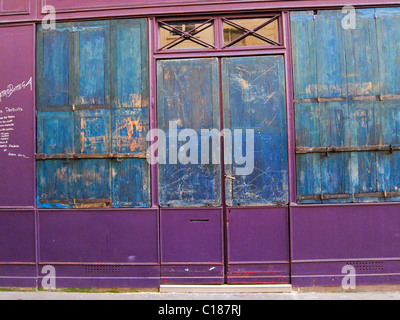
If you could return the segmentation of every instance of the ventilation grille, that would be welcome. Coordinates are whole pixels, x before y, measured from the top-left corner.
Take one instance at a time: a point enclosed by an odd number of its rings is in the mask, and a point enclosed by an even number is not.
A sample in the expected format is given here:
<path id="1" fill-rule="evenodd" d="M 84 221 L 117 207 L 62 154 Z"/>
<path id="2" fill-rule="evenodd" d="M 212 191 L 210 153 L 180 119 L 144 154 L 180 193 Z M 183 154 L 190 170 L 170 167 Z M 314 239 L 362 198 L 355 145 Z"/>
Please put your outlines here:
<path id="1" fill-rule="evenodd" d="M 358 273 L 369 272 L 379 273 L 384 271 L 384 264 L 383 262 L 379 262 L 368 261 L 364 262 L 354 262 L 350 264 L 355 268 Z"/>
<path id="2" fill-rule="evenodd" d="M 120 266 L 106 266 L 96 265 L 92 265 L 90 266 L 85 266 L 85 273 L 87 274 L 94 275 L 92 274 L 99 275 L 112 275 L 119 274 L 120 272 Z"/>

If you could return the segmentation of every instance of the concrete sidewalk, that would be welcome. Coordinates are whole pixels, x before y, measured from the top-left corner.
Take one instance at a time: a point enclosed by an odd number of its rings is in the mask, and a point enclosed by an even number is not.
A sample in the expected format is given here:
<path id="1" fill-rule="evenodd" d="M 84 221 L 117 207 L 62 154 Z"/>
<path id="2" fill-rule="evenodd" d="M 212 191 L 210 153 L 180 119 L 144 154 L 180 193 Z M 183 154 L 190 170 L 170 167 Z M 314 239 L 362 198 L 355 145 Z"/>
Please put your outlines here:
<path id="1" fill-rule="evenodd" d="M 400 292 L 373 292 L 351 293 L 302 293 L 296 292 L 288 294 L 220 294 L 216 295 L 202 294 L 171 294 L 149 293 L 71 293 L 49 292 L 0 292 L 0 300 L 171 300 L 169 301 L 178 300 L 192 301 L 197 300 L 217 301 L 230 300 L 400 300 Z"/>

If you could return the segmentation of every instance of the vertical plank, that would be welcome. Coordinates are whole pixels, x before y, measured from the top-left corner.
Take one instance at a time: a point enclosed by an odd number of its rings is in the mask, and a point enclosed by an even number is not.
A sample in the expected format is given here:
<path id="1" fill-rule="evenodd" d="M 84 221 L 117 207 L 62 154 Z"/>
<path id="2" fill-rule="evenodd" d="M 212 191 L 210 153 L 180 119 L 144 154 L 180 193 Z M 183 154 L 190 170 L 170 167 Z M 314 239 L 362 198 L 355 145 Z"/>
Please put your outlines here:
<path id="1" fill-rule="evenodd" d="M 381 93 L 385 95 L 400 94 L 400 81 L 399 77 L 400 71 L 400 8 L 380 8 L 375 10 L 377 17 L 376 21 L 378 38 L 377 45 L 379 54 L 381 89 Z M 380 143 L 387 145 L 396 145 L 400 144 L 400 110 L 399 101 L 384 101 L 380 103 L 381 120 L 380 131 L 378 135 Z M 400 166 L 400 152 L 388 153 L 377 153 L 378 170 L 378 189 L 387 192 L 391 191 L 398 192 L 400 189 L 400 177 L 398 174 Z M 389 201 L 400 201 L 400 197 L 395 197 L 386 200 Z"/>
<path id="2" fill-rule="evenodd" d="M 313 11 L 299 11 L 290 13 L 291 23 L 292 45 L 294 84 L 294 99 L 314 99 L 318 97 L 317 61 L 316 36 L 316 28 Z M 320 111 L 318 103 L 295 103 L 296 145 L 303 147 L 317 147 L 321 146 L 320 127 Z M 297 177 L 297 190 L 298 196 L 304 196 L 317 195 L 322 193 L 322 184 L 321 169 L 320 162 L 322 157 L 318 154 L 296 155 Z M 317 200 L 308 200 L 306 201 L 299 201 L 299 203 L 321 203 Z"/>
<path id="3" fill-rule="evenodd" d="M 346 30 L 345 37 L 347 63 L 348 93 L 350 97 L 368 95 L 375 95 L 380 94 L 379 61 L 377 45 L 377 33 L 375 19 L 375 9 L 362 9 L 357 11 L 357 28 L 354 30 Z M 378 144 L 376 132 L 376 128 L 379 123 L 379 102 L 351 101 L 350 106 L 351 128 L 352 146 L 365 146 Z M 352 170 L 353 192 L 358 193 L 373 192 L 378 191 L 377 178 L 377 156 L 376 152 L 352 153 Z M 361 198 L 353 200 L 359 202 L 366 202 L 377 201 L 380 199 L 372 198 Z"/>
<path id="4" fill-rule="evenodd" d="M 111 90 L 112 112 L 112 149 L 114 153 L 142 153 L 147 151 L 148 145 L 146 138 L 149 128 L 149 99 L 148 76 L 148 44 L 146 19 L 133 19 L 131 20 L 119 20 L 111 22 Z M 149 207 L 151 199 L 150 194 L 150 167 L 146 159 L 126 159 L 112 162 L 113 208 L 130 207 Z"/>
<path id="5" fill-rule="evenodd" d="M 233 130 L 243 130 L 243 134 L 239 137 L 243 155 L 250 156 L 246 151 L 246 145 L 251 142 L 246 140 L 246 129 L 254 130 L 254 170 L 247 175 L 236 175 L 236 169 L 245 167 L 236 163 L 226 165 L 226 171 L 228 175 L 235 176 L 235 180 L 226 182 L 226 197 L 228 206 L 250 206 L 283 205 L 288 203 L 288 179 L 287 128 L 284 65 L 282 56 L 266 56 L 262 57 L 226 58 L 222 59 L 223 73 L 224 111 L 225 129 Z M 234 138 L 234 149 L 238 146 Z"/>
<path id="6" fill-rule="evenodd" d="M 338 98 L 347 98 L 346 59 L 345 53 L 343 33 L 345 32 L 341 25 L 343 17 L 340 11 L 334 10 L 320 10 L 315 18 L 316 35 L 315 42 L 316 48 L 317 82 L 317 97 Z M 344 101 L 338 102 L 323 102 L 319 103 L 320 142 L 322 147 L 335 147 L 346 146 L 350 144 L 350 137 L 349 110 L 348 103 Z M 351 194 L 352 190 L 350 177 L 351 173 L 351 166 L 350 155 L 347 153 L 340 154 L 320 155 L 321 175 L 321 194 L 327 194 L 331 195 L 340 194 Z M 335 199 L 331 200 L 324 200 L 323 203 L 340 203 L 347 202 L 351 199 Z"/>

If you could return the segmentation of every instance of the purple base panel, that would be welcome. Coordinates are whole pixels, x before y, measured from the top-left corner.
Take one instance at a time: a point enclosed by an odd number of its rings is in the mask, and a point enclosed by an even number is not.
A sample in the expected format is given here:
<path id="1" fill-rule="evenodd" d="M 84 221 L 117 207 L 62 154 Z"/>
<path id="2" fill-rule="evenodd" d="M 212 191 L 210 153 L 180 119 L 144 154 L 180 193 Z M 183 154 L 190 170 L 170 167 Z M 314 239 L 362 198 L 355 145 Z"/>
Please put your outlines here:
<path id="1" fill-rule="evenodd" d="M 39 211 L 40 253 L 40 260 L 42 264 L 63 263 L 107 263 L 116 264 L 120 263 L 137 264 L 150 263 L 159 264 L 158 243 L 158 211 L 151 210 L 101 211 Z"/>
<path id="2" fill-rule="evenodd" d="M 290 265 L 288 261 L 286 264 L 279 264 L 257 265 L 239 265 L 229 266 L 228 277 L 228 284 L 290 284 Z"/>
<path id="3" fill-rule="evenodd" d="M 330 276 L 329 275 L 320 277 L 314 276 L 306 277 L 296 276 L 292 277 L 292 283 L 293 287 L 299 288 L 304 287 L 342 287 L 343 276 Z M 395 275 L 361 275 L 356 278 L 356 286 L 380 286 L 389 285 L 400 284 L 400 273 Z"/>
<path id="4" fill-rule="evenodd" d="M 289 245 L 288 212 L 288 208 L 271 208 L 257 209 L 241 208 L 233 209 L 228 209 L 228 252 L 229 262 L 228 283 L 232 284 L 259 283 L 267 284 L 278 283 L 290 283 Z"/>
<path id="5" fill-rule="evenodd" d="M 36 271 L 36 265 L 34 264 L 29 265 L 17 264 L 5 264 L 0 266 L 0 288 L 9 287 L 17 287 L 26 288 L 24 287 L 32 288 L 36 287 L 37 276 Z"/>
<path id="6" fill-rule="evenodd" d="M 224 272 L 223 261 L 224 257 L 223 240 L 223 216 L 222 209 L 161 209 L 161 284 L 222 284 L 224 281 Z"/>
<path id="7" fill-rule="evenodd" d="M 201 263 L 214 264 L 223 264 L 223 216 L 222 209 L 161 209 L 161 224 L 161 264 L 197 264 Z"/>
<path id="8" fill-rule="evenodd" d="M 36 263 L 35 252 L 35 217 L 33 211 L 13 211 L 0 211 L 0 263 Z"/>
<path id="9" fill-rule="evenodd" d="M 159 276 L 155 278 L 94 278 L 57 278 L 56 283 L 57 288 L 76 288 L 80 289 L 101 288 L 117 288 L 115 289 L 124 288 L 147 289 L 154 289 L 160 287 L 160 281 Z M 39 278 L 38 286 L 42 288 L 42 278 Z"/>
<path id="10" fill-rule="evenodd" d="M 400 230 L 399 205 L 392 204 L 383 206 L 377 205 L 329 206 L 321 207 L 296 207 L 291 209 L 293 263 L 292 264 L 292 278 L 294 286 L 340 286 L 342 281 L 346 274 L 342 274 L 342 270 L 347 264 L 356 267 L 357 279 L 363 285 L 390 284 L 399 284 L 400 256 L 400 247 L 398 246 L 400 238 Z"/>
<path id="11" fill-rule="evenodd" d="M 160 268 L 158 265 L 150 266 L 131 266 L 114 264 L 101 265 L 103 264 L 92 264 L 88 265 L 54 265 L 56 273 L 56 287 L 59 288 L 157 288 L 160 284 Z M 39 278 L 39 286 L 41 286 L 43 278 L 41 274 Z M 39 265 L 39 274 L 42 269 L 45 265 Z"/>
<path id="12" fill-rule="evenodd" d="M 178 285 L 183 285 L 181 284 L 190 285 L 203 285 L 224 284 L 224 267 L 216 265 L 197 265 L 189 264 L 187 265 L 182 265 L 176 266 L 170 265 L 161 267 L 161 284 Z"/>

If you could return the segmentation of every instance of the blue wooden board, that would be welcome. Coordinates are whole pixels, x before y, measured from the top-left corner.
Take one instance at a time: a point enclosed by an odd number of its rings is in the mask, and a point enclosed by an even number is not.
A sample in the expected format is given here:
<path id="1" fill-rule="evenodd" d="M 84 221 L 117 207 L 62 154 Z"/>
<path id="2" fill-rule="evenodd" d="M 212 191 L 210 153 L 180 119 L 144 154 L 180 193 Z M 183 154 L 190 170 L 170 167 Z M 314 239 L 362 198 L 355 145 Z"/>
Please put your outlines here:
<path id="1" fill-rule="evenodd" d="M 37 152 L 44 155 L 75 154 L 80 155 L 120 153 L 129 154 L 141 154 L 138 159 L 113 160 L 109 159 L 66 160 L 39 160 L 37 165 L 38 185 L 38 205 L 42 208 L 61 208 L 94 207 L 99 206 L 95 201 L 107 200 L 107 206 L 120 207 L 150 207 L 150 168 L 143 155 L 147 150 L 146 135 L 149 129 L 148 88 L 148 66 L 147 23 L 145 19 L 129 19 L 131 20 L 97 21 L 57 24 L 57 29 L 48 31 L 39 27 L 37 52 L 38 68 L 38 122 Z M 77 200 L 84 200 L 80 205 Z"/>
<path id="2" fill-rule="evenodd" d="M 295 105 L 296 119 L 296 146 L 301 147 L 326 147 L 388 145 L 398 145 L 397 126 L 400 114 L 395 101 L 361 100 L 357 97 L 399 94 L 398 75 L 400 56 L 400 10 L 396 8 L 362 9 L 356 11 L 356 30 L 344 30 L 341 25 L 344 16 L 340 10 L 319 10 L 316 15 L 312 11 L 296 12 L 291 13 L 293 49 L 295 99 L 340 98 L 341 101 L 323 102 L 316 102 L 297 100 Z M 299 196 L 347 194 L 348 199 L 324 200 L 304 200 L 299 203 L 312 203 L 398 201 L 399 197 L 387 199 L 355 195 L 379 192 L 397 192 L 400 187 L 396 172 L 399 168 L 399 152 L 367 152 L 340 153 L 331 155 L 317 154 L 297 155 L 297 183 Z"/>
<path id="3" fill-rule="evenodd" d="M 246 136 L 246 129 L 254 130 L 254 170 L 245 175 L 236 175 L 238 167 L 243 169 L 244 165 L 238 165 L 233 152 L 236 145 L 236 136 L 233 140 L 235 147 L 230 150 L 233 163 L 225 165 L 227 175 L 235 177 L 235 180 L 226 179 L 226 199 L 228 206 L 250 206 L 283 205 L 288 204 L 288 164 L 287 141 L 287 127 L 284 64 L 283 56 L 261 56 L 259 57 L 223 58 L 222 63 L 224 101 L 224 115 L 225 129 L 233 130 L 243 130 L 239 143 L 242 147 L 242 155 L 246 156 L 246 144 L 251 142 Z M 225 158 L 229 154 L 225 150 Z"/>

